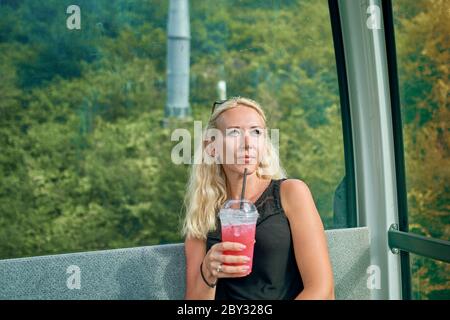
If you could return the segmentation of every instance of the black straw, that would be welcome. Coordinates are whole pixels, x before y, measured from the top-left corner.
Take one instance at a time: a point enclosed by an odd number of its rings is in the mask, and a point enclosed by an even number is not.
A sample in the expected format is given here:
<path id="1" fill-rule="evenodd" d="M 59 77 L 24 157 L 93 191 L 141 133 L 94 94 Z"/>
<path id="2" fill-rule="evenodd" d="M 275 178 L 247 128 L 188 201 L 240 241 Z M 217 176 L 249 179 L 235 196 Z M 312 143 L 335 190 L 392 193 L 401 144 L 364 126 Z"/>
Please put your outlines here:
<path id="1" fill-rule="evenodd" d="M 241 196 L 240 208 L 242 211 L 243 207 L 243 202 L 245 193 L 246 183 L 247 168 L 244 169 L 244 174 L 242 187 Z"/>

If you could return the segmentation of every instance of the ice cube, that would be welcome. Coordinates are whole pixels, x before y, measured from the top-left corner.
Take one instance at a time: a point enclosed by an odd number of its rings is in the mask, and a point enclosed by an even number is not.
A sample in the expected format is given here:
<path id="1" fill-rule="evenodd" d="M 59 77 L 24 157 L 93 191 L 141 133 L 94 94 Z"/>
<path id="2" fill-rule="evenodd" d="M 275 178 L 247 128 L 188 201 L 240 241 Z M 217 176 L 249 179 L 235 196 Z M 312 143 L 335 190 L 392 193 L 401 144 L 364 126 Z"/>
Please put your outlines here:
<path id="1" fill-rule="evenodd" d="M 233 226 L 233 234 L 235 237 L 239 237 L 241 232 L 240 231 L 240 226 Z"/>

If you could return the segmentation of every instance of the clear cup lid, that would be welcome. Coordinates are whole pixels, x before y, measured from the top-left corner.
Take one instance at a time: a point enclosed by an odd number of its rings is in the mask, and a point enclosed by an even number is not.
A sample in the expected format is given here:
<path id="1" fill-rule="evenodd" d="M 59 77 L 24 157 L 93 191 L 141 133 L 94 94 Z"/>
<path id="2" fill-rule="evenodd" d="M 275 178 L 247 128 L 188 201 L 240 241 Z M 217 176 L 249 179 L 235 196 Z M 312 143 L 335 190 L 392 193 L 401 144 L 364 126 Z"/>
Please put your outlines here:
<path id="1" fill-rule="evenodd" d="M 258 212 L 254 204 L 247 200 L 227 200 L 220 211 L 219 214 L 222 226 L 233 225 L 251 224 L 255 224 L 259 216 Z"/>
<path id="2" fill-rule="evenodd" d="M 240 200 L 227 200 L 224 204 L 222 208 L 223 209 L 239 210 L 240 212 L 244 213 L 248 213 L 257 211 L 256 207 L 251 201 L 247 200 L 242 200 L 238 199 Z"/>

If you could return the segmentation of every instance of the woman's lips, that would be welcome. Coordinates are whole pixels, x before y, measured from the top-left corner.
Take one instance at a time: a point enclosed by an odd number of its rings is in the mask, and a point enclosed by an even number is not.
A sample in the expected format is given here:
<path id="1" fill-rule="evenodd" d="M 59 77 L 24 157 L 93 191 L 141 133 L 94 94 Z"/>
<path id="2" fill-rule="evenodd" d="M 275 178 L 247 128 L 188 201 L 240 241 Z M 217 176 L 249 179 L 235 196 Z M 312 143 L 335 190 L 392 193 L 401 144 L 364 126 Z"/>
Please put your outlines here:
<path id="1" fill-rule="evenodd" d="M 257 158 L 255 157 L 250 156 L 246 156 L 238 158 L 238 159 L 242 161 L 243 159 L 245 164 L 251 163 L 250 162 L 251 160 Z"/>

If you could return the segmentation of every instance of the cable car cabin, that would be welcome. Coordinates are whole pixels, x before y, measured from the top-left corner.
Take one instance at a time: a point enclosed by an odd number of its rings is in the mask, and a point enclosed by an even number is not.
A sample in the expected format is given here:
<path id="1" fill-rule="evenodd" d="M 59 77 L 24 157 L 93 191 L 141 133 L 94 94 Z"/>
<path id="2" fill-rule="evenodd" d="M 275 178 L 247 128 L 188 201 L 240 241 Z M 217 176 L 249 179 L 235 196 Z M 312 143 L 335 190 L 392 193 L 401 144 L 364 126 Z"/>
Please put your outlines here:
<path id="1" fill-rule="evenodd" d="M 173 162 L 174 145 L 183 134 L 198 133 L 193 121 L 204 121 L 209 116 L 212 101 L 232 96 L 251 96 L 266 108 L 273 141 L 289 176 L 304 180 L 310 187 L 325 228 L 334 275 L 336 299 L 450 299 L 448 202 L 449 150 L 448 103 L 449 1 L 375 0 L 207 1 L 172 0 L 163 5 L 154 1 L 132 2 L 83 1 L 68 7 L 53 1 L 38 6 L 28 2 L 18 4 L 0 3 L 0 20 L 7 21 L 0 29 L 2 78 L 0 107 L 4 123 L 0 130 L 2 180 L 0 192 L 0 299 L 183 299 L 186 283 L 184 246 L 177 227 L 182 206 L 191 149 L 177 163 Z"/>

